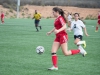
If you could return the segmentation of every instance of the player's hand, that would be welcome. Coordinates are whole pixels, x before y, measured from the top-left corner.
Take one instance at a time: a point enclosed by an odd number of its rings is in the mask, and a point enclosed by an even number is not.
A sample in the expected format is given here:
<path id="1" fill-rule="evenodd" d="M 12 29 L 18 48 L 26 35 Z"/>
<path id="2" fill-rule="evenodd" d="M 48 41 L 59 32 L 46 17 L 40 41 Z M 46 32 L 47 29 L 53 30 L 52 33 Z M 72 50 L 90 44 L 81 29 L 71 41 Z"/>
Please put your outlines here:
<path id="1" fill-rule="evenodd" d="M 71 28 L 67 28 L 67 31 L 71 31 Z"/>
<path id="2" fill-rule="evenodd" d="M 34 18 L 35 17 L 31 18 L 34 19 Z"/>
<path id="3" fill-rule="evenodd" d="M 48 37 L 51 33 L 52 32 L 47 32 L 46 36 L 47 35 Z"/>
<path id="4" fill-rule="evenodd" d="M 54 32 L 55 34 L 59 33 L 59 30 L 55 29 Z"/>
<path id="5" fill-rule="evenodd" d="M 86 36 L 91 36 L 87 34 L 86 34 Z"/>

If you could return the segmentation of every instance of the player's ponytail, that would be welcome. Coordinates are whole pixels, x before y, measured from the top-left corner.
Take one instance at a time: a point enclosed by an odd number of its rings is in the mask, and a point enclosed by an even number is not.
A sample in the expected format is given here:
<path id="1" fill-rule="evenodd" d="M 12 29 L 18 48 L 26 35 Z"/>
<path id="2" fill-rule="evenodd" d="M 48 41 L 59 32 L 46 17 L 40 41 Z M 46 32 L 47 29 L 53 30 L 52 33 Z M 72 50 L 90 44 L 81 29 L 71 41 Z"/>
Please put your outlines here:
<path id="1" fill-rule="evenodd" d="M 56 12 L 60 12 L 59 13 L 64 19 L 66 23 L 67 21 L 65 17 L 65 12 L 61 9 L 57 7 L 55 7 L 52 9 Z"/>
<path id="2" fill-rule="evenodd" d="M 64 18 L 65 22 L 67 22 L 65 15 L 65 12 L 61 9 L 60 8 L 60 13 L 63 18 Z"/>

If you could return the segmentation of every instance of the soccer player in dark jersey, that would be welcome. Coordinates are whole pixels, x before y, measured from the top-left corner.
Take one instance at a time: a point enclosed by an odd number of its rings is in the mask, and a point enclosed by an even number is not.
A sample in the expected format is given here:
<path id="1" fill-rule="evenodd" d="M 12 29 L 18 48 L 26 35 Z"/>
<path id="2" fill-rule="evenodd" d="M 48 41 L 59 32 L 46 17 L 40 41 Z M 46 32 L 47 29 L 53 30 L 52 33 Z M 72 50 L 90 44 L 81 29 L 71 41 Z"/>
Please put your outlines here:
<path id="1" fill-rule="evenodd" d="M 34 14 L 32 19 L 35 19 L 35 23 L 34 21 L 37 32 L 39 31 L 38 28 L 39 26 L 41 30 L 42 29 L 40 25 L 39 24 L 41 17 L 41 15 L 36 11 L 38 10 L 35 10 L 35 14 Z"/>
<path id="2" fill-rule="evenodd" d="M 68 43 L 68 35 L 66 31 L 67 26 L 66 25 L 66 19 L 64 15 L 64 12 L 61 8 L 55 7 L 53 9 L 53 14 L 55 18 L 56 18 L 54 23 L 54 27 L 51 31 L 47 32 L 47 35 L 49 35 L 54 32 L 56 36 L 56 37 L 53 43 L 51 51 L 52 57 L 52 61 L 53 65 L 50 69 L 49 67 L 48 70 L 58 70 L 57 60 L 58 62 L 57 58 L 57 54 L 56 53 L 60 47 L 61 47 L 63 54 L 66 56 L 72 55 L 80 53 L 84 56 L 85 55 L 85 51 L 84 50 L 80 48 L 78 49 L 74 49 L 68 50 L 67 41 Z"/>

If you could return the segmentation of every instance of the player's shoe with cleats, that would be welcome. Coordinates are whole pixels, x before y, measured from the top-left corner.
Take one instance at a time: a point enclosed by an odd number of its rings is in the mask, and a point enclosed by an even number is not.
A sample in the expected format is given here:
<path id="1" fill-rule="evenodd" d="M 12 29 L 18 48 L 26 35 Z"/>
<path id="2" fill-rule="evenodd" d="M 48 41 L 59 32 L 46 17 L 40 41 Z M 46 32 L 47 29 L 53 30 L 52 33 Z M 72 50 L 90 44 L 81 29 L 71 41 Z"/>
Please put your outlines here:
<path id="1" fill-rule="evenodd" d="M 95 30 L 95 32 L 98 32 L 98 30 Z"/>
<path id="2" fill-rule="evenodd" d="M 85 40 L 83 44 L 84 48 L 86 48 L 86 44 Z"/>
<path id="3" fill-rule="evenodd" d="M 83 48 L 79 48 L 80 52 L 82 54 L 83 58 L 87 53 Z"/>
<path id="4" fill-rule="evenodd" d="M 47 69 L 49 70 L 58 70 L 58 67 L 51 66 L 53 67 L 49 68 Z"/>

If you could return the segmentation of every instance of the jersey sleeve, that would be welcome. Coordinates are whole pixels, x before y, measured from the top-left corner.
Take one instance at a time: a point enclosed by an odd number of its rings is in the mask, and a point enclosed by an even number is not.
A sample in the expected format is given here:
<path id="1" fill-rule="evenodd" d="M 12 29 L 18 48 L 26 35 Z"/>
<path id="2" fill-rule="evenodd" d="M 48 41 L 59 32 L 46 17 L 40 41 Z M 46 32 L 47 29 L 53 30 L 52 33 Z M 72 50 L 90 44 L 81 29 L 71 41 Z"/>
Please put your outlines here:
<path id="1" fill-rule="evenodd" d="M 59 19 L 62 26 L 66 24 L 66 23 L 62 17 L 59 18 Z"/>
<path id="2" fill-rule="evenodd" d="M 85 28 L 85 26 L 83 22 L 81 21 L 80 20 L 81 27 Z"/>

